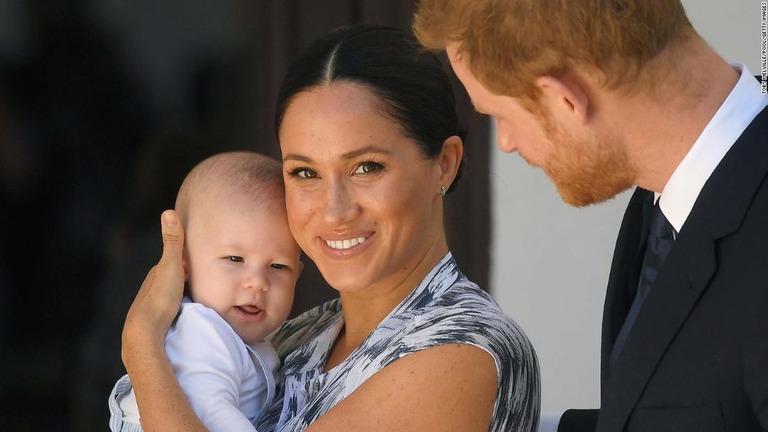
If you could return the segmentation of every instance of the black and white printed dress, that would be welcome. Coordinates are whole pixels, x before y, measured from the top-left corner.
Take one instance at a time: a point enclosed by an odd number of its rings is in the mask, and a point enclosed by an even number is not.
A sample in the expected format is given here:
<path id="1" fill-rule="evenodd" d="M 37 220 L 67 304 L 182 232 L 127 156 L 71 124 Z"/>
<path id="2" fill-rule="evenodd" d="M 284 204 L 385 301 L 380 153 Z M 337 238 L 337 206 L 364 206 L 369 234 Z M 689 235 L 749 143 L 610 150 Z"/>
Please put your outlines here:
<path id="1" fill-rule="evenodd" d="M 412 293 L 403 300 L 374 330 L 369 336 L 348 358 L 328 372 L 324 370 L 325 361 L 343 324 L 343 314 L 338 300 L 332 300 L 287 322 L 276 331 L 271 340 L 283 363 L 283 382 L 275 403 L 260 423 L 258 431 L 301 431 L 353 392 L 370 377 L 391 363 L 409 354 L 444 344 L 468 344 L 481 348 L 494 357 L 499 378 L 497 394 L 490 431 L 536 431 L 539 419 L 540 399 L 540 381 L 537 357 L 528 338 L 516 323 L 506 315 L 492 298 L 461 273 L 452 256 L 449 252 Z"/>

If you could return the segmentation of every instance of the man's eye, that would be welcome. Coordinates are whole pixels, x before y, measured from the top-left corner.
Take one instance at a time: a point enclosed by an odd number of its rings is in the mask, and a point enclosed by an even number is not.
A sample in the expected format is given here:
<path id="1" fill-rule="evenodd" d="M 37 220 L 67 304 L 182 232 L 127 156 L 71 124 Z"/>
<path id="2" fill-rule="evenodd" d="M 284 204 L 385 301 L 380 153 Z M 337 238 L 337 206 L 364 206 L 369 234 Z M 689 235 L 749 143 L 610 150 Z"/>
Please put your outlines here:
<path id="1" fill-rule="evenodd" d="M 373 173 L 379 171 L 383 169 L 383 165 L 375 162 L 364 162 L 359 165 L 354 172 L 354 174 L 368 174 Z"/>
<path id="2" fill-rule="evenodd" d="M 228 256 L 229 261 L 239 263 L 243 263 L 244 261 L 243 257 L 237 256 Z"/>
<path id="3" fill-rule="evenodd" d="M 297 177 L 301 179 L 312 179 L 317 177 L 317 173 L 311 169 L 303 168 L 297 168 L 290 171 L 289 175 L 293 177 Z"/>

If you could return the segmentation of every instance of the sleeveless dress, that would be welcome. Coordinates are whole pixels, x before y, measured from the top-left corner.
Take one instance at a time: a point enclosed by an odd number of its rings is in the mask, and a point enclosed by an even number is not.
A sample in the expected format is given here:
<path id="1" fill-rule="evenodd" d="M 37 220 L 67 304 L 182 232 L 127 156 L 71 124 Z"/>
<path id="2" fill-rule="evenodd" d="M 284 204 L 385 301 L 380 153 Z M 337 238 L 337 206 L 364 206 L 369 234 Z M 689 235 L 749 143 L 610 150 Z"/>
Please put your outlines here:
<path id="1" fill-rule="evenodd" d="M 531 343 L 517 324 L 505 314 L 494 300 L 461 273 L 449 252 L 425 278 L 374 330 L 364 342 L 341 363 L 329 371 L 324 370 L 325 361 L 343 324 L 343 314 L 338 299 L 327 302 L 283 324 L 272 336 L 271 341 L 283 361 L 282 384 L 274 404 L 260 422 L 258 431 L 301 431 L 353 392 L 370 377 L 391 363 L 414 352 L 445 344 L 468 344 L 481 348 L 493 356 L 499 377 L 497 393 L 490 431 L 507 432 L 517 431 L 534 432 L 538 427 L 540 403 L 540 382 L 538 361 Z"/>

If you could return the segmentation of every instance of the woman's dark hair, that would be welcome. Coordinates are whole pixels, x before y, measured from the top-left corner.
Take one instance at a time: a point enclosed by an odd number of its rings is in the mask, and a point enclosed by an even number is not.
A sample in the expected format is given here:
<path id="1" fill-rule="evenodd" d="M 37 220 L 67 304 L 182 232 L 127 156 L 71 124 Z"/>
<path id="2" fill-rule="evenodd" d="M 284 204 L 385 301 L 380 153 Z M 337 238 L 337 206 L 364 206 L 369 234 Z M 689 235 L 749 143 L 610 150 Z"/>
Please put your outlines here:
<path id="1" fill-rule="evenodd" d="M 401 126 L 405 134 L 416 142 L 419 149 L 427 158 L 434 159 L 441 152 L 444 140 L 455 135 L 464 138 L 460 127 L 451 83 L 439 59 L 433 54 L 421 48 L 413 36 L 399 28 L 359 24 L 339 28 L 313 42 L 291 66 L 281 85 L 277 100 L 275 118 L 275 132 L 278 136 L 285 112 L 295 96 L 308 89 L 338 81 L 345 81 L 364 85 L 381 98 L 383 107 L 395 122 Z M 460 166 L 457 177 L 447 191 L 453 191 L 462 171 Z"/>

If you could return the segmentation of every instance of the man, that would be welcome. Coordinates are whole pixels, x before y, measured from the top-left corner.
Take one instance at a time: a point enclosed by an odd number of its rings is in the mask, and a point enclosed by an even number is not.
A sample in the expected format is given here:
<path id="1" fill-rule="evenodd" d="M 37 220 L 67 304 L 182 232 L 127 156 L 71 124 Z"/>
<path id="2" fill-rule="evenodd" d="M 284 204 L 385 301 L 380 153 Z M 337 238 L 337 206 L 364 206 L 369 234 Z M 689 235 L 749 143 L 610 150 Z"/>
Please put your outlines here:
<path id="1" fill-rule="evenodd" d="M 729 65 L 694 31 L 679 0 L 422 0 L 414 20 L 414 30 L 425 47 L 446 50 L 453 69 L 466 88 L 477 110 L 496 119 L 499 147 L 506 152 L 516 151 L 529 163 L 545 170 L 565 202 L 579 207 L 606 200 L 631 187 L 637 187 L 627 209 L 616 244 L 604 307 L 601 358 L 601 410 L 566 410 L 559 422 L 558 431 L 768 431 L 768 183 L 768 102 L 758 82 L 743 64 Z"/>

